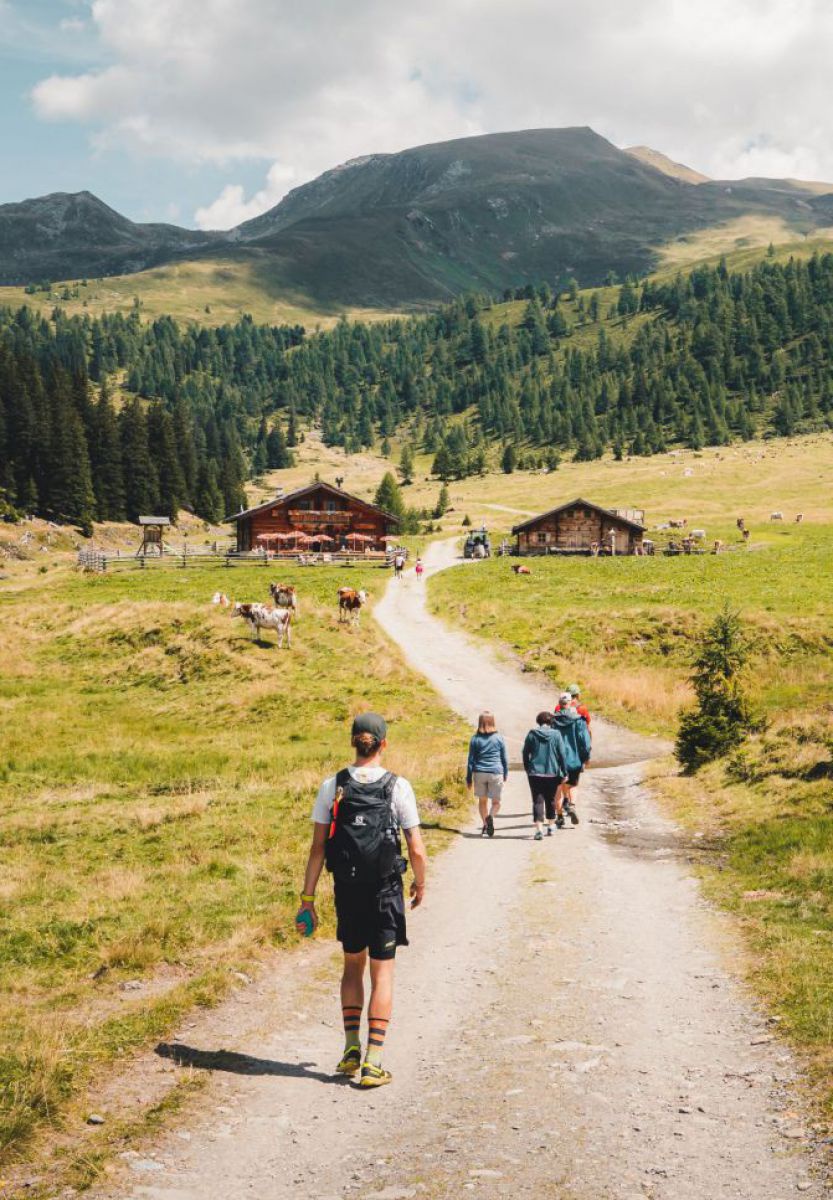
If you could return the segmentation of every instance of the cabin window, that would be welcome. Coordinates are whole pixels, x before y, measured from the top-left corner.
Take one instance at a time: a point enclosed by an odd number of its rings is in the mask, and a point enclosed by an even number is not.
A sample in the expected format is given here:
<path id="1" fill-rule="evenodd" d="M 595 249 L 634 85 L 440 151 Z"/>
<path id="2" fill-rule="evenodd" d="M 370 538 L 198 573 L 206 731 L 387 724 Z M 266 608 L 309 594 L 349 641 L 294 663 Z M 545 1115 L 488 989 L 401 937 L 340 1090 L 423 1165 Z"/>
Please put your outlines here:
<path id="1" fill-rule="evenodd" d="M 546 531 L 538 531 L 536 535 L 537 541 L 540 544 L 545 544 L 548 539 L 548 535 Z"/>
<path id="2" fill-rule="evenodd" d="M 337 511 L 337 503 L 335 499 L 329 499 L 326 503 L 326 510 L 329 512 L 333 512 Z"/>

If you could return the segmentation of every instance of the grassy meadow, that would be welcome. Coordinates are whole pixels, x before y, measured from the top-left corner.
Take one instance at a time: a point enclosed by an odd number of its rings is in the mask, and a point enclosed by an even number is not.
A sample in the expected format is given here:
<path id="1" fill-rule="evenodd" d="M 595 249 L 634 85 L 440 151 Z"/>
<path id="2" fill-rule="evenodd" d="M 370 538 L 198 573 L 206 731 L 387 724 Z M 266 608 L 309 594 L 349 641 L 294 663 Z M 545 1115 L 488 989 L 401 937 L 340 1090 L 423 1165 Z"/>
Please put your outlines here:
<path id="1" fill-rule="evenodd" d="M 291 650 L 250 643 L 245 627 L 209 601 L 218 588 L 239 599 L 265 599 L 272 572 L 256 566 L 129 569 L 91 578 L 59 565 L 45 574 L 19 571 L 0 585 L 0 844 L 0 1158 L 20 1154 L 39 1127 L 78 1119 L 85 1085 L 108 1065 L 170 1031 L 192 1005 L 215 1002 L 233 980 L 231 972 L 276 948 L 296 944 L 293 919 L 310 832 L 309 813 L 318 782 L 348 757 L 349 718 L 366 707 L 383 709 L 391 724 L 390 766 L 414 779 L 425 820 L 465 803 L 460 768 L 464 735 L 426 684 L 407 669 L 366 615 L 360 629 L 339 627 L 334 597 L 344 578 L 379 597 L 388 573 L 372 568 L 279 571 L 300 586 L 301 610 Z M 328 883 L 322 884 L 325 929 L 333 933 Z"/>
<path id="2" fill-rule="evenodd" d="M 833 1020 L 833 605 L 833 441 L 828 437 L 706 451 L 693 458 L 694 476 L 685 476 L 678 457 L 623 463 L 574 464 L 542 479 L 491 480 L 493 501 L 539 511 L 578 494 L 611 506 L 644 506 L 648 525 L 677 514 L 729 541 L 731 552 L 679 558 L 534 559 L 531 577 L 512 577 L 507 560 L 498 559 L 444 573 L 429 581 L 432 610 L 484 638 L 494 638 L 511 646 L 528 666 L 549 673 L 555 687 L 577 677 L 590 707 L 634 728 L 674 737 L 678 712 L 692 699 L 687 681 L 691 651 L 710 616 L 726 603 L 740 612 L 753 645 L 746 685 L 765 726 L 726 760 L 689 777 L 680 776 L 672 759 L 658 760 L 651 768 L 651 786 L 685 825 L 706 832 L 714 849 L 703 868 L 708 892 L 739 917 L 753 953 L 748 958 L 751 979 L 782 1019 L 782 1028 L 807 1052 L 832 1112 Z M 733 522 L 743 514 L 753 531 L 749 549 L 740 546 Z M 785 510 L 784 524 L 767 520 L 773 507 Z M 471 494 L 460 498 L 464 507 L 480 513 Z M 790 520 L 798 510 L 806 514 L 801 525 Z"/>
<path id="3" fill-rule="evenodd" d="M 166 314 L 181 322 L 213 326 L 237 321 L 249 313 L 258 324 L 302 324 L 308 329 L 332 327 L 342 314 L 357 320 L 379 320 L 391 315 L 387 311 L 317 303 L 274 280 L 267 260 L 253 251 L 228 258 L 214 258 L 167 264 L 129 275 L 88 279 L 86 286 L 79 280 L 54 283 L 50 291 L 27 294 L 22 286 L 0 286 L 0 304 L 15 307 L 25 304 L 48 316 L 57 305 L 69 314 L 97 316 L 114 312 L 128 313 L 138 304 L 142 318 L 151 321 Z"/>

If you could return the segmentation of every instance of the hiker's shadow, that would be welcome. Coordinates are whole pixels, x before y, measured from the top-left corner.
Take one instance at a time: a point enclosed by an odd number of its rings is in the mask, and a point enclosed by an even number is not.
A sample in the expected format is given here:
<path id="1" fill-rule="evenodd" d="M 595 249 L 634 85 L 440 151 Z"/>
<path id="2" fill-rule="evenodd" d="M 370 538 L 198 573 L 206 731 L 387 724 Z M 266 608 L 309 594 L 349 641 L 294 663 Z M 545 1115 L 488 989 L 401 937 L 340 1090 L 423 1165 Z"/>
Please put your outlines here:
<path id="1" fill-rule="evenodd" d="M 270 1076 L 294 1078 L 304 1078 L 331 1084 L 343 1085 L 350 1082 L 346 1076 L 336 1076 L 311 1069 L 312 1064 L 305 1062 L 285 1062 L 261 1058 L 225 1050 L 203 1050 L 180 1043 L 160 1043 L 155 1048 L 155 1053 L 161 1057 L 169 1059 L 181 1066 L 210 1071 L 218 1071 L 250 1076 Z"/>
<path id="2" fill-rule="evenodd" d="M 421 824 L 423 829 L 434 830 L 456 835 L 464 839 L 477 840 L 482 840 L 481 831 L 471 831 L 445 825 L 440 822 L 425 821 Z M 531 840 L 531 832 L 520 835 L 502 832 L 495 840 Z M 504 827 L 502 828 L 529 828 L 529 824 Z"/>

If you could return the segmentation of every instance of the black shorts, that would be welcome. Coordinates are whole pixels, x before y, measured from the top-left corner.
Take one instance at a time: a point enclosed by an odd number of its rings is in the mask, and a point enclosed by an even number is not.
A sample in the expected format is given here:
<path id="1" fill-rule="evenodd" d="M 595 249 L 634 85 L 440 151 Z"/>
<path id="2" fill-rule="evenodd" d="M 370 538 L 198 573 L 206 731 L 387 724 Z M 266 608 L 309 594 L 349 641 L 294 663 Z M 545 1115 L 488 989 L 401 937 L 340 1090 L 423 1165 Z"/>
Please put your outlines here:
<path id="1" fill-rule="evenodd" d="M 398 945 L 407 945 L 404 891 L 401 876 L 379 888 L 360 884 L 335 882 L 334 891 L 337 920 L 337 936 L 345 953 L 355 954 L 367 949 L 371 958 L 379 960 L 394 959 Z"/>
<path id="2" fill-rule="evenodd" d="M 583 770 L 583 767 L 578 767 L 580 768 L 568 771 L 567 782 L 573 788 L 579 784 L 580 776 Z"/>
<path id="3" fill-rule="evenodd" d="M 528 779 L 533 805 L 533 821 L 542 821 L 546 812 L 546 820 L 552 820 L 556 817 L 555 794 L 561 781 L 559 777 L 553 776 L 538 776 L 529 774 Z"/>

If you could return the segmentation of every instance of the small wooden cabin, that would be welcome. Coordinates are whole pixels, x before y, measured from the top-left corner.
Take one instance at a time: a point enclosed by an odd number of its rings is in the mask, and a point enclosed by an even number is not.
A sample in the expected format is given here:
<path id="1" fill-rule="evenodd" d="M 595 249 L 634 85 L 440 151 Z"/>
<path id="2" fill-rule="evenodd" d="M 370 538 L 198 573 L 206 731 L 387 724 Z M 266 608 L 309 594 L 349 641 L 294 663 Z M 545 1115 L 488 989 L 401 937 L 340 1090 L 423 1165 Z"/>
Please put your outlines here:
<path id="1" fill-rule="evenodd" d="M 520 555 L 544 555 L 549 553 L 582 554 L 595 553 L 628 555 L 642 552 L 642 541 L 645 530 L 642 523 L 581 498 L 579 498 L 513 527 L 513 533 L 516 537 L 516 552 Z"/>
<path id="2" fill-rule="evenodd" d="M 399 521 L 393 514 L 325 482 L 317 482 L 285 496 L 277 497 L 228 518 L 228 523 L 236 525 L 237 552 L 244 552 L 266 548 L 273 550 L 292 550 L 297 543 L 292 534 L 306 535 L 308 544 L 320 549 L 336 551 L 348 549 L 384 551 L 385 537 L 398 533 Z"/>

